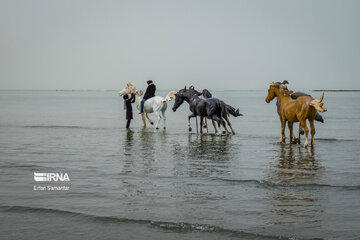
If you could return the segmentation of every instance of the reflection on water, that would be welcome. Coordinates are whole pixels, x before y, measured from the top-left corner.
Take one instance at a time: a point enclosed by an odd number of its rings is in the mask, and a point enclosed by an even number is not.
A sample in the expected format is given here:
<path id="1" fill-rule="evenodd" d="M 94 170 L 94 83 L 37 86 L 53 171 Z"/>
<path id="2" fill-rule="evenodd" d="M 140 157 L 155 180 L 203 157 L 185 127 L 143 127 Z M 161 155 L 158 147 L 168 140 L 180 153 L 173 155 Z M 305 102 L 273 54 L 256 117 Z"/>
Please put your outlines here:
<path id="1" fill-rule="evenodd" d="M 311 152 L 296 145 L 289 145 L 281 144 L 279 147 L 279 154 L 275 162 L 270 167 L 270 171 L 268 175 L 267 180 L 271 182 L 276 183 L 278 187 L 269 189 L 268 195 L 271 202 L 271 207 L 270 212 L 274 215 L 269 224 L 310 224 L 306 227 L 316 227 L 320 224 L 321 214 L 323 211 L 323 203 L 324 197 L 321 190 L 316 189 L 315 181 L 318 176 L 320 167 L 315 157 L 314 148 Z"/>
<path id="2" fill-rule="evenodd" d="M 155 131 L 152 129 L 142 129 L 137 132 L 133 132 L 132 130 L 128 130 L 125 136 L 125 140 L 123 143 L 123 149 L 125 157 L 123 163 L 124 171 L 127 173 L 143 173 L 147 174 L 156 172 L 162 169 L 158 166 L 154 166 L 154 163 L 165 155 L 169 157 L 166 153 L 168 146 L 166 146 L 167 142 L 167 136 L 165 131 Z"/>
<path id="3" fill-rule="evenodd" d="M 205 134 L 203 135 L 188 135 L 189 157 L 192 159 L 201 159 L 208 160 L 210 159 L 216 161 L 228 161 L 228 152 L 229 154 L 228 144 L 229 136 L 222 136 L 211 134 Z"/>
<path id="4" fill-rule="evenodd" d="M 131 130 L 129 129 L 128 128 L 125 136 L 124 147 L 124 155 L 127 156 L 131 156 L 132 152 L 132 148 L 134 143 L 133 144 L 134 138 L 134 132 Z"/>
<path id="5" fill-rule="evenodd" d="M 303 149 L 296 145 L 285 145 L 281 144 L 279 153 L 278 160 L 275 164 L 274 169 L 276 173 L 269 177 L 272 182 L 288 183 L 307 182 L 311 182 L 316 177 L 317 171 L 319 168 L 317 161 L 315 159 L 313 150 L 309 153 L 308 149 Z"/>
<path id="6" fill-rule="evenodd" d="M 174 144 L 172 154 L 177 156 L 176 171 L 176 175 L 181 175 L 196 176 L 207 177 L 219 175 L 225 175 L 229 174 L 229 164 L 230 158 L 229 154 L 231 151 L 228 144 L 229 136 L 222 136 L 210 134 L 199 135 L 195 134 L 189 134 L 187 138 L 187 143 L 183 144 Z"/>

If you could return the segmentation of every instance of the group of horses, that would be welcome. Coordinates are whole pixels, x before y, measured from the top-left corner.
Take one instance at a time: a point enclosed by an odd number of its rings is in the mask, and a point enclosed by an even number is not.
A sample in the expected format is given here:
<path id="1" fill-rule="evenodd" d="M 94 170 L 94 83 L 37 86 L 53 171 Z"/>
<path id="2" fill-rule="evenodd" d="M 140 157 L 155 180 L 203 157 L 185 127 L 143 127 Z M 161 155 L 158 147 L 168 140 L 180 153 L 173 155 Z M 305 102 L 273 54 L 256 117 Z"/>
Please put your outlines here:
<path id="1" fill-rule="evenodd" d="M 145 101 L 144 106 L 144 113 L 142 117 L 144 128 L 146 128 L 146 118 L 152 126 L 154 124 L 150 119 L 148 113 L 153 113 L 158 117 L 154 127 L 158 130 L 161 118 L 164 123 L 164 130 L 166 127 L 166 121 L 165 112 L 167 108 L 167 101 L 175 100 L 172 110 L 175 112 L 184 102 L 188 102 L 191 113 L 188 117 L 188 125 L 189 131 L 192 131 L 190 119 L 200 117 L 200 134 L 203 134 L 203 127 L 207 128 L 206 119 L 211 119 L 216 134 L 217 132 L 216 124 L 224 128 L 224 134 L 229 135 L 230 133 L 226 126 L 229 126 L 232 134 L 235 134 L 229 119 L 229 114 L 235 117 L 242 116 L 238 110 L 217 98 L 213 98 L 210 92 L 205 89 L 201 92 L 195 90 L 194 86 L 186 87 L 177 91 L 170 91 L 165 98 L 156 96 Z M 285 81 L 283 82 L 274 82 L 270 83 L 267 96 L 265 100 L 268 103 L 277 97 L 277 111 L 279 115 L 281 123 L 281 135 L 279 143 L 284 143 L 286 138 L 285 135 L 285 127 L 287 122 L 290 133 L 290 143 L 300 143 L 300 134 L 304 129 L 305 135 L 305 142 L 304 147 L 308 147 L 308 128 L 305 121 L 309 119 L 311 131 L 311 146 L 313 146 L 315 133 L 314 120 L 323 121 L 322 117 L 317 112 L 323 112 L 327 110 L 323 106 L 324 91 L 319 100 L 301 92 L 295 92 L 288 90 L 286 84 L 289 82 Z M 142 98 L 143 92 L 136 89 L 132 83 L 127 83 L 125 87 L 119 92 L 120 97 L 126 94 L 134 94 L 137 109 L 140 109 L 140 103 Z M 299 138 L 296 139 L 293 132 L 293 122 L 299 122 Z"/>
<path id="2" fill-rule="evenodd" d="M 264 100 L 269 104 L 276 96 L 277 100 L 277 111 L 279 115 L 281 123 L 281 136 L 278 143 L 284 143 L 286 138 L 285 133 L 286 121 L 288 124 L 290 135 L 289 139 L 290 143 L 300 143 L 300 133 L 304 130 L 305 134 L 305 140 L 304 147 L 306 148 L 308 145 L 308 136 L 309 130 L 305 121 L 308 120 L 310 124 L 311 134 L 311 146 L 315 145 L 314 144 L 314 139 L 315 131 L 314 120 L 318 121 L 323 122 L 323 117 L 317 112 L 324 112 L 328 110 L 323 106 L 324 91 L 319 99 L 315 99 L 311 96 L 307 94 L 300 92 L 294 92 L 288 89 L 286 85 L 288 83 L 286 80 L 281 83 L 279 82 L 274 82 L 270 83 L 267 96 Z M 297 140 L 293 133 L 293 122 L 299 122 L 299 137 Z"/>

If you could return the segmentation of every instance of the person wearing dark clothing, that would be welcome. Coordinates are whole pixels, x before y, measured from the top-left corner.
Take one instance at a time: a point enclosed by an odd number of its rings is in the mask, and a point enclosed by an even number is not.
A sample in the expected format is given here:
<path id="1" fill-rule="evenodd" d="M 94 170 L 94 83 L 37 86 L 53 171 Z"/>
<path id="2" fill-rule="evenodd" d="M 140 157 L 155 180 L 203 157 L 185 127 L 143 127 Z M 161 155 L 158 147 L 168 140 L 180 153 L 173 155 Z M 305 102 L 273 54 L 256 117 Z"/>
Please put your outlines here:
<path id="1" fill-rule="evenodd" d="M 148 80 L 147 82 L 148 86 L 145 92 L 143 99 L 141 101 L 140 110 L 140 114 L 144 113 L 143 112 L 144 104 L 146 100 L 151 98 L 155 96 L 156 86 L 154 85 L 152 80 Z"/>
<path id="2" fill-rule="evenodd" d="M 129 128 L 131 120 L 133 119 L 133 113 L 132 106 L 131 104 L 135 102 L 135 95 L 133 94 L 131 94 L 131 98 L 129 100 L 129 96 L 127 94 L 123 96 L 124 102 L 124 108 L 126 111 L 126 118 L 127 122 L 126 124 L 126 128 Z"/>

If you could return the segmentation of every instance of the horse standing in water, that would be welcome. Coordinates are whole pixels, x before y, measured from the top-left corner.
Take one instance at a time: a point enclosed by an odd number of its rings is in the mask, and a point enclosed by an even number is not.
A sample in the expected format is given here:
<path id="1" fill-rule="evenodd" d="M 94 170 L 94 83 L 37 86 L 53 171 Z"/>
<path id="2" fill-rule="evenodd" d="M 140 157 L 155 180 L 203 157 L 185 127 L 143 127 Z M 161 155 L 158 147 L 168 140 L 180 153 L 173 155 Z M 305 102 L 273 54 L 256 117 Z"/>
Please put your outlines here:
<path id="1" fill-rule="evenodd" d="M 146 124 L 145 117 L 147 118 L 149 122 L 153 125 L 153 123 L 148 116 L 148 113 L 155 113 L 158 119 L 155 125 L 155 129 L 159 129 L 159 123 L 161 119 L 163 119 L 164 127 L 163 127 L 165 130 L 166 126 L 166 121 L 165 112 L 167 108 L 167 102 L 170 101 L 175 98 L 175 91 L 171 91 L 167 96 L 166 98 L 165 98 L 158 96 L 153 97 L 145 101 L 144 106 L 144 113 L 146 114 L 142 114 L 142 119 L 144 124 L 144 128 L 146 128 Z M 141 91 L 137 91 L 134 85 L 130 83 L 127 83 L 124 89 L 122 89 L 119 93 L 120 96 L 133 93 L 135 96 L 135 100 L 137 109 L 140 110 L 140 103 L 142 99 L 143 92 Z"/>
<path id="2" fill-rule="evenodd" d="M 295 100 L 299 97 L 304 96 L 312 96 L 302 92 L 294 92 L 290 90 L 285 89 L 283 85 L 282 89 L 287 91 L 287 94 L 289 94 L 291 98 L 291 99 Z M 295 136 L 290 137 L 290 142 L 296 144 L 300 144 L 300 136 L 304 134 L 304 132 L 301 128 L 301 124 L 299 122 L 299 129 L 298 138 L 293 137 Z M 281 114 L 280 101 L 278 97 L 276 102 L 277 110 L 277 111 L 280 118 L 280 123 L 281 121 Z M 320 122 L 324 124 L 324 120 L 322 116 L 318 113 L 316 113 L 315 120 Z M 285 85 L 290 83 L 286 80 L 282 81 L 284 82 L 275 82 L 275 84 L 281 85 L 281 84 Z M 291 126 L 293 123 L 288 122 L 288 126 L 290 123 L 289 129 L 293 127 L 294 126 Z"/>
<path id="3" fill-rule="evenodd" d="M 193 130 L 190 125 L 190 118 L 200 116 L 200 123 L 202 123 L 204 118 L 207 117 L 217 122 L 219 126 L 223 126 L 227 135 L 231 133 L 226 129 L 226 124 L 222 117 L 227 121 L 231 130 L 234 135 L 235 133 L 233 130 L 230 122 L 227 117 L 228 113 L 227 106 L 224 102 L 216 98 L 205 99 L 201 99 L 198 95 L 200 95 L 198 91 L 195 90 L 193 86 L 188 89 L 185 88 L 178 91 L 175 95 L 175 102 L 173 108 L 174 113 L 180 105 L 185 101 L 188 102 L 190 110 L 192 114 L 188 116 L 189 125 L 189 131 Z M 200 124 L 200 134 L 202 134 L 202 124 Z M 234 110 L 236 116 L 238 112 Z"/>
<path id="4" fill-rule="evenodd" d="M 314 144 L 314 140 L 315 130 L 314 122 L 317 112 L 318 111 L 323 112 L 327 111 L 323 106 L 324 91 L 319 100 L 315 99 L 310 96 L 299 96 L 296 100 L 292 101 L 290 96 L 293 92 L 288 90 L 285 84 L 274 83 L 270 83 L 267 96 L 265 100 L 268 103 L 277 97 L 280 103 L 279 110 L 280 117 L 281 121 L 281 136 L 279 140 L 279 144 L 285 142 L 285 126 L 287 121 L 289 122 L 288 124 L 290 132 L 290 141 L 291 143 L 294 137 L 292 129 L 293 122 L 300 122 L 300 127 L 304 128 L 305 134 L 305 142 L 304 147 L 306 148 L 308 145 L 308 128 L 306 124 L 306 120 L 308 119 L 310 123 L 311 133 L 311 146 L 315 145 Z"/>
<path id="5" fill-rule="evenodd" d="M 243 116 L 243 114 L 239 113 L 239 109 L 234 110 L 236 109 L 235 108 L 225 103 L 227 112 L 225 114 L 224 112 L 223 118 L 230 124 L 228 117 L 228 112 L 232 115 L 236 117 L 239 116 Z M 201 93 L 198 93 L 198 96 L 202 99 L 207 99 L 212 98 L 212 94 L 206 89 L 203 89 Z M 206 117 L 209 119 L 211 119 L 215 132 L 215 134 L 218 132 L 216 126 L 215 122 L 210 117 Z M 203 125 L 204 129 L 205 127 L 208 131 L 208 126 L 206 122 L 206 118 L 205 117 L 205 121 L 201 123 L 199 123 Z M 233 134 L 235 134 L 234 131 Z"/>

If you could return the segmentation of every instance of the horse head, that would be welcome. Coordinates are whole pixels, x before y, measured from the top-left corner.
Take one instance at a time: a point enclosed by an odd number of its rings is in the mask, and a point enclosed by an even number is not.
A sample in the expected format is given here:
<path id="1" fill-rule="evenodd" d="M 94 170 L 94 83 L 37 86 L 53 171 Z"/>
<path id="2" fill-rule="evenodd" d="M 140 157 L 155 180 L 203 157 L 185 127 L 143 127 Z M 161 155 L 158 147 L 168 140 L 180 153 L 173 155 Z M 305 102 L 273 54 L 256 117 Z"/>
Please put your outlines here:
<path id="1" fill-rule="evenodd" d="M 175 112 L 180 105 L 185 101 L 189 101 L 189 99 L 195 96 L 198 96 L 199 94 L 199 92 L 195 90 L 194 86 L 190 86 L 188 90 L 185 85 L 184 89 L 179 90 L 175 95 L 175 102 L 172 109 Z"/>
<path id="2" fill-rule="evenodd" d="M 176 93 L 178 92 L 174 91 L 170 91 L 168 94 L 162 101 L 163 102 L 171 101 L 171 100 L 176 98 Z"/>
<path id="3" fill-rule="evenodd" d="M 124 88 L 118 93 L 120 97 L 121 96 L 122 96 L 126 94 L 131 94 L 136 92 L 136 90 L 135 86 L 131 83 L 127 83 L 125 87 L 126 88 Z"/>
<path id="4" fill-rule="evenodd" d="M 328 109 L 321 107 L 325 104 L 321 101 L 323 101 L 324 95 L 324 91 L 323 91 L 321 96 L 319 100 L 317 99 L 315 99 L 310 102 L 310 106 L 313 106 L 317 111 L 322 112 L 326 112 L 327 110 Z"/>
<path id="5" fill-rule="evenodd" d="M 174 93 L 175 98 L 175 102 L 173 106 L 172 110 L 175 112 L 180 105 L 184 102 L 185 98 L 184 94 L 188 91 L 188 90 L 185 85 L 184 89 L 179 90 L 175 95 Z"/>
<path id="6" fill-rule="evenodd" d="M 203 89 L 201 94 L 199 95 L 202 96 L 204 98 L 212 98 L 212 94 L 206 89 Z"/>
<path id="7" fill-rule="evenodd" d="M 268 90 L 268 94 L 266 98 L 265 99 L 266 103 L 268 103 L 272 101 L 279 93 L 285 96 L 289 96 L 294 92 L 290 90 L 289 91 L 286 85 L 284 85 L 288 82 L 284 83 L 285 81 L 282 83 L 278 82 L 274 82 L 270 83 Z"/>
<path id="8" fill-rule="evenodd" d="M 266 98 L 265 99 L 266 103 L 270 103 L 276 96 L 275 92 L 277 87 L 278 89 L 280 85 L 276 83 L 272 82 L 272 84 L 271 82 L 268 89 L 268 93 Z"/>

